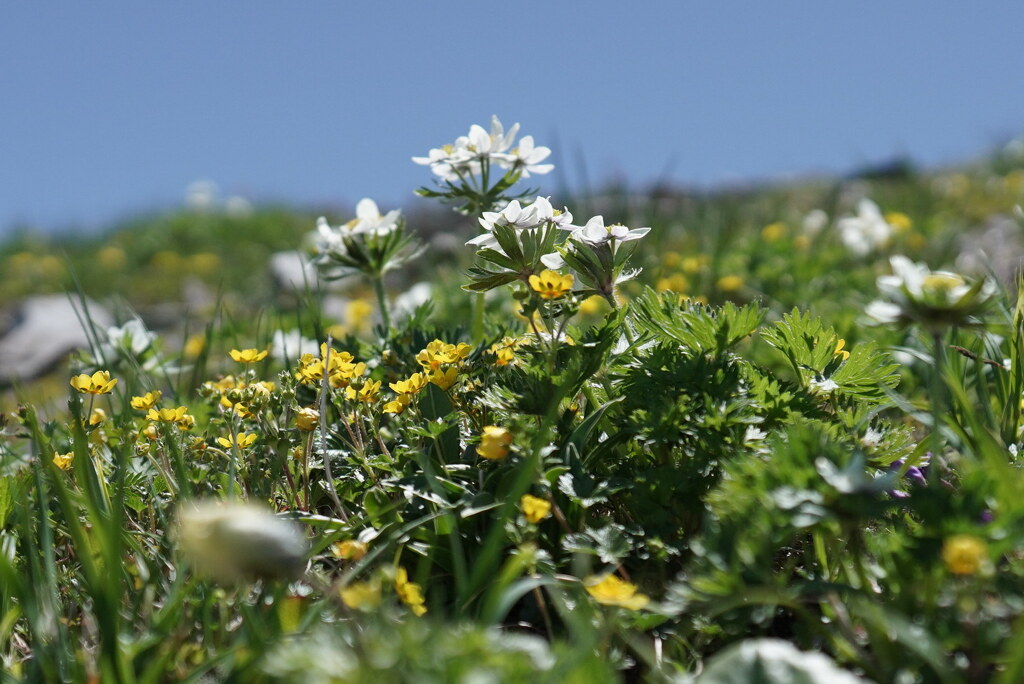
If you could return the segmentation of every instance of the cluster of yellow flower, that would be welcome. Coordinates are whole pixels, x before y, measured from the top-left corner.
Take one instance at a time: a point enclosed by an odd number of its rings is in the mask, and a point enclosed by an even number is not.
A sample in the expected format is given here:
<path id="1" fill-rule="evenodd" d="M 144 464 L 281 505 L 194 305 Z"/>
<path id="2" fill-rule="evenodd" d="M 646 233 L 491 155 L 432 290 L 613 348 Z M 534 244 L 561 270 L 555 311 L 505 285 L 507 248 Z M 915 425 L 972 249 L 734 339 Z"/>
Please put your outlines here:
<path id="1" fill-rule="evenodd" d="M 328 350 L 327 343 L 320 344 L 320 357 L 308 353 L 303 355 L 299 361 L 299 367 L 294 377 L 303 384 L 317 384 L 323 381 L 326 358 L 328 367 L 327 372 L 330 385 L 334 388 L 347 388 L 352 380 L 363 375 L 366 370 L 366 364 L 362 362 L 356 362 L 351 353 L 332 349 Z"/>
<path id="2" fill-rule="evenodd" d="M 395 399 L 384 404 L 383 411 L 387 413 L 400 414 L 408 407 L 412 400 L 412 397 L 424 388 L 428 383 L 427 377 L 424 373 L 419 372 L 412 374 L 407 380 L 400 380 L 389 384 L 390 389 L 398 394 Z"/>
<path id="3" fill-rule="evenodd" d="M 516 363 L 516 352 L 524 346 L 529 345 L 531 341 L 527 338 L 506 336 L 501 340 L 491 345 L 487 351 L 495 356 L 495 365 L 499 367 L 513 365 Z"/>
<path id="4" fill-rule="evenodd" d="M 468 357 L 472 350 L 471 345 L 465 343 L 451 344 L 435 339 L 416 355 L 415 359 L 427 374 L 427 380 L 445 390 L 450 389 L 455 382 L 461 363 Z"/>

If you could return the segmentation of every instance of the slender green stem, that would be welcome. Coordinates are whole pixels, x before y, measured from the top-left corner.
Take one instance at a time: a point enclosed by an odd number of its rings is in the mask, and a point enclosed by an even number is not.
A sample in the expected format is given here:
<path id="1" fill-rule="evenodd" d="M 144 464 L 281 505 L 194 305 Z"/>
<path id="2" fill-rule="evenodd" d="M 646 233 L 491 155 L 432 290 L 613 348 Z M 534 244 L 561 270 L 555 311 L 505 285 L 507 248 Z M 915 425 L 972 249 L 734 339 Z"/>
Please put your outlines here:
<path id="1" fill-rule="evenodd" d="M 483 292 L 477 293 L 472 301 L 473 303 L 471 335 L 474 342 L 478 344 L 483 341 L 484 329 L 485 295 Z"/>
<path id="2" fill-rule="evenodd" d="M 943 359 L 945 351 L 941 332 L 936 331 L 932 332 L 933 349 L 933 367 L 931 381 L 931 406 L 932 428 L 931 440 L 932 444 L 932 459 L 928 474 L 929 484 L 936 484 L 939 480 L 939 460 L 942 452 L 943 444 L 940 427 L 942 419 L 944 402 L 943 380 L 944 366 Z"/>
<path id="3" fill-rule="evenodd" d="M 385 338 L 390 337 L 391 331 L 391 323 L 386 296 L 384 291 L 383 282 L 383 275 L 378 275 L 372 279 L 379 306 L 381 316 L 382 324 L 385 330 Z"/>

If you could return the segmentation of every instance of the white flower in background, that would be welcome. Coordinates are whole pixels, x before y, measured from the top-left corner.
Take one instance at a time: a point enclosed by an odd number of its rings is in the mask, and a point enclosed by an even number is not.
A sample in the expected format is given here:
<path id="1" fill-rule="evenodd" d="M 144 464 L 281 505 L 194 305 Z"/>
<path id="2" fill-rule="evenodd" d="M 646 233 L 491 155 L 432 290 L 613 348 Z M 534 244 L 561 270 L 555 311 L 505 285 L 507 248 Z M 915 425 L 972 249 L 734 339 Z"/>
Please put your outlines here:
<path id="1" fill-rule="evenodd" d="M 866 308 L 866 315 L 878 323 L 885 324 L 917 322 L 933 328 L 972 323 L 971 316 L 980 312 L 991 301 L 997 290 L 995 283 L 988 278 L 971 283 L 961 275 L 946 271 L 932 271 L 924 264 L 916 264 L 905 256 L 896 255 L 890 258 L 893 274 L 878 277 L 876 282 L 880 291 L 887 299 L 873 301 Z"/>
<path id="2" fill-rule="evenodd" d="M 357 203 L 356 210 L 356 217 L 336 228 L 331 226 L 324 217 L 320 217 L 317 222 L 317 228 L 318 236 L 316 244 L 317 252 L 345 252 L 344 237 L 358 235 L 384 236 L 397 229 L 401 216 L 401 210 L 396 209 L 382 215 L 376 203 L 371 198 L 364 198 Z"/>
<path id="3" fill-rule="evenodd" d="M 869 427 L 861 438 L 860 441 L 861 445 L 869 449 L 877 447 L 881 442 L 884 436 L 883 432 Z"/>
<path id="4" fill-rule="evenodd" d="M 541 164 L 551 153 L 550 148 L 543 146 L 535 146 L 533 136 L 524 136 L 510 153 L 503 156 L 499 162 L 503 168 L 510 168 L 521 171 L 522 178 L 526 178 L 533 174 L 543 175 L 548 173 L 555 168 L 553 164 Z"/>
<path id="5" fill-rule="evenodd" d="M 391 233 L 397 228 L 401 215 L 401 210 L 396 209 L 382 215 L 375 201 L 369 198 L 363 198 L 356 205 L 356 217 L 343 226 L 354 234 L 368 234 L 380 236 Z"/>
<path id="6" fill-rule="evenodd" d="M 877 204 L 868 199 L 861 199 L 858 203 L 856 216 L 846 217 L 839 219 L 836 224 L 843 244 L 853 253 L 858 256 L 865 256 L 888 243 L 893 231 L 892 226 L 886 221 Z"/>
<path id="7" fill-rule="evenodd" d="M 192 501 L 179 505 L 176 541 L 180 550 L 195 570 L 225 584 L 257 578 L 272 579 L 287 579 L 296 577 L 304 570 L 307 546 L 303 532 L 296 524 L 275 514 L 268 509 L 252 504 L 222 501 Z"/>
<path id="8" fill-rule="evenodd" d="M 299 330 L 295 329 L 288 332 L 278 330 L 274 332 L 271 343 L 271 355 L 282 364 L 289 365 L 298 360 L 302 355 L 307 353 L 316 355 L 319 350 L 319 345 L 316 341 L 304 337 Z"/>
<path id="9" fill-rule="evenodd" d="M 119 351 L 134 356 L 139 356 L 157 340 L 157 333 L 146 330 L 145 325 L 140 318 L 132 318 L 129 322 L 120 327 L 106 328 L 106 347 L 112 351 Z"/>
<path id="10" fill-rule="evenodd" d="M 820 233 L 821 231 L 828 223 L 829 218 L 827 213 L 820 209 L 812 209 L 803 219 L 802 224 L 803 232 L 807 235 L 812 237 Z"/>
<path id="11" fill-rule="evenodd" d="M 407 290 L 395 298 L 392 309 L 393 313 L 396 317 L 409 315 L 414 312 L 417 308 L 431 299 L 433 291 L 432 285 L 428 282 L 420 282 L 413 285 Z"/>
<path id="12" fill-rule="evenodd" d="M 603 216 L 593 216 L 584 226 L 567 226 L 562 229 L 573 230 L 572 237 L 595 246 L 601 245 L 613 240 L 620 242 L 630 241 L 639 239 L 646 235 L 651 229 L 647 227 L 637 228 L 632 230 L 620 224 L 605 225 Z"/>

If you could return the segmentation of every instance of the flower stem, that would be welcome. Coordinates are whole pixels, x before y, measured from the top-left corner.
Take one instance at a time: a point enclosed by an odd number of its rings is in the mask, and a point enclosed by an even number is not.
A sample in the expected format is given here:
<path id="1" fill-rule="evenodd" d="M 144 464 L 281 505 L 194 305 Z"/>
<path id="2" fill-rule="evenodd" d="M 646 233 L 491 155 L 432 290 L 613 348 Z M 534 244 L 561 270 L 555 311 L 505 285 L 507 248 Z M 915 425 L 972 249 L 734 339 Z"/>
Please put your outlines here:
<path id="1" fill-rule="evenodd" d="M 944 348 L 942 333 L 936 331 L 932 333 L 933 349 L 933 368 L 931 380 L 931 397 L 932 431 L 931 437 L 932 447 L 932 459 L 928 474 L 929 484 L 936 484 L 939 479 L 939 465 L 943 444 L 940 427 L 944 402 L 943 381 L 944 363 L 943 365 Z"/>
<path id="2" fill-rule="evenodd" d="M 378 275 L 372 279 L 379 306 L 382 322 L 385 332 L 385 339 L 389 337 L 391 333 L 391 324 L 386 297 L 383 286 L 383 275 Z"/>

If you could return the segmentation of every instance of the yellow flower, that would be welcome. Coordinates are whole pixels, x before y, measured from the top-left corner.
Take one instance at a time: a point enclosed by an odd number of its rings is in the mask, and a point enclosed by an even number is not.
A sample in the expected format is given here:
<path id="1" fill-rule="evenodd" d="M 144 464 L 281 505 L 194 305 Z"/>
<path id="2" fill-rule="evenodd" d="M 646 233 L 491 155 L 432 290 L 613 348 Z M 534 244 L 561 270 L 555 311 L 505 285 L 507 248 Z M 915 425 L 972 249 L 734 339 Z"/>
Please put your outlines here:
<path id="1" fill-rule="evenodd" d="M 602 605 L 618 606 L 632 610 L 639 610 L 648 604 L 650 597 L 637 592 L 637 586 L 627 582 L 612 574 L 608 574 L 601 577 L 592 576 L 585 580 L 585 587 L 587 592 Z"/>
<path id="2" fill-rule="evenodd" d="M 548 300 L 560 298 L 571 292 L 574 282 L 574 277 L 570 274 L 564 275 L 550 269 L 546 269 L 539 274 L 530 275 L 528 280 L 531 288 L 540 295 L 541 298 Z"/>
<path id="3" fill-rule="evenodd" d="M 839 338 L 834 351 L 834 356 L 841 356 L 844 361 L 850 358 L 850 352 L 844 349 L 845 345 L 845 339 Z"/>
<path id="4" fill-rule="evenodd" d="M 340 590 L 340 596 L 343 602 L 348 608 L 356 610 L 373 610 L 381 603 L 381 589 L 379 581 L 368 581 L 348 584 Z"/>
<path id="5" fill-rule="evenodd" d="M 89 418 L 89 425 L 97 425 L 101 423 L 106 420 L 107 416 L 106 412 L 101 408 L 96 407 L 91 411 Z"/>
<path id="6" fill-rule="evenodd" d="M 521 497 L 520 506 L 527 521 L 531 523 L 538 523 L 549 515 L 552 507 L 551 501 L 527 494 Z"/>
<path id="7" fill-rule="evenodd" d="M 149 423 L 143 429 L 140 434 L 148 440 L 153 442 L 159 438 L 159 433 L 157 428 L 154 423 Z"/>
<path id="8" fill-rule="evenodd" d="M 306 407 L 299 410 L 296 415 L 295 421 L 297 429 L 304 431 L 313 431 L 317 426 L 319 422 L 320 414 L 318 410 L 310 407 Z"/>
<path id="9" fill-rule="evenodd" d="M 149 392 L 142 396 L 136 396 L 131 398 L 130 403 L 131 407 L 138 410 L 147 410 L 156 406 L 162 396 L 162 392 L 158 390 Z"/>
<path id="10" fill-rule="evenodd" d="M 409 582 L 407 572 L 404 567 L 399 567 L 396 571 L 394 584 L 395 590 L 402 602 L 406 604 L 415 615 L 421 616 L 427 612 L 421 587 L 417 583 Z"/>
<path id="11" fill-rule="evenodd" d="M 250 348 L 242 350 L 233 349 L 229 352 L 231 357 L 234 361 L 246 364 L 258 362 L 266 358 L 268 354 L 268 350 L 259 350 L 255 348 Z"/>
<path id="12" fill-rule="evenodd" d="M 425 370 L 438 370 L 442 365 L 459 363 L 469 355 L 472 350 L 471 346 L 465 343 L 461 343 L 457 345 L 446 343 L 436 338 L 416 355 L 415 359 Z"/>
<path id="13" fill-rule="evenodd" d="M 512 435 L 507 429 L 497 426 L 492 425 L 483 427 L 483 432 L 480 443 L 476 450 L 481 457 L 493 460 L 499 460 L 505 458 L 508 453 L 508 448 L 512 441 Z"/>
<path id="14" fill-rule="evenodd" d="M 668 276 L 659 278 L 656 283 L 655 289 L 660 292 L 671 291 L 681 293 L 685 293 L 689 288 L 690 284 L 686 276 L 680 273 L 675 273 Z"/>
<path id="15" fill-rule="evenodd" d="M 238 449 L 243 449 L 252 445 L 257 440 L 257 435 L 252 433 L 238 433 L 234 435 L 230 435 L 226 438 L 222 437 L 217 437 L 217 441 L 223 448 L 230 449 L 237 444 Z"/>
<path id="16" fill-rule="evenodd" d="M 356 540 L 345 540 L 332 544 L 331 549 L 334 556 L 340 559 L 347 560 L 360 560 L 365 556 L 368 550 L 368 545 L 364 542 Z"/>
<path id="17" fill-rule="evenodd" d="M 801 235 L 794 236 L 793 243 L 793 247 L 800 250 L 805 250 L 809 248 L 811 244 L 810 238 L 806 235 Z"/>
<path id="18" fill-rule="evenodd" d="M 942 558 L 946 566 L 952 573 L 963 575 L 976 574 L 988 561 L 988 548 L 986 542 L 977 536 L 968 534 L 957 534 L 944 541 L 941 553 Z"/>
<path id="19" fill-rule="evenodd" d="M 85 374 L 76 376 L 70 380 L 70 385 L 79 392 L 97 395 L 110 393 L 119 380 L 111 379 L 109 371 L 97 371 L 90 376 Z"/>
<path id="20" fill-rule="evenodd" d="M 187 339 L 182 349 L 182 355 L 186 358 L 192 359 L 196 358 L 202 353 L 206 346 L 206 334 L 199 333 L 191 336 Z"/>
<path id="21" fill-rule="evenodd" d="M 428 380 L 424 374 L 418 372 L 413 374 L 407 380 L 400 380 L 393 383 L 389 383 L 389 387 L 398 394 L 414 394 L 420 391 L 428 384 Z"/>
<path id="22" fill-rule="evenodd" d="M 600 295 L 593 295 L 583 300 L 580 304 L 579 313 L 586 316 L 597 314 L 608 307 L 607 301 Z"/>
<path id="23" fill-rule="evenodd" d="M 184 406 L 180 406 L 172 409 L 158 408 L 151 408 L 147 414 L 147 419 L 152 421 L 169 422 L 178 422 L 184 420 L 188 409 Z"/>
<path id="24" fill-rule="evenodd" d="M 441 389 L 446 391 L 454 385 L 457 379 L 458 368 L 454 366 L 444 370 L 439 369 L 432 372 L 429 378 L 430 382 L 436 385 Z"/>
<path id="25" fill-rule="evenodd" d="M 729 293 L 736 292 L 743 288 L 744 284 L 744 281 L 742 277 L 737 275 L 728 275 L 718 279 L 718 288 L 723 292 Z"/>
<path id="26" fill-rule="evenodd" d="M 393 400 L 385 403 L 383 407 L 383 412 L 385 413 L 400 414 L 408 407 L 411 402 L 412 395 L 408 394 L 400 394 Z"/>
<path id="27" fill-rule="evenodd" d="M 763 227 L 761 233 L 763 241 L 771 243 L 776 242 L 785 236 L 787 228 L 785 224 L 781 222 L 775 222 Z"/>
<path id="28" fill-rule="evenodd" d="M 354 399 L 366 403 L 373 403 L 378 401 L 381 383 L 381 380 L 373 381 L 368 380 L 357 390 L 351 386 L 347 387 L 345 393 L 346 399 Z"/>
<path id="29" fill-rule="evenodd" d="M 909 231 L 913 225 L 912 218 L 901 212 L 887 212 L 884 216 L 885 221 L 898 233 L 903 233 Z"/>
<path id="30" fill-rule="evenodd" d="M 55 451 L 52 461 L 60 470 L 68 470 L 71 468 L 74 457 L 73 451 L 62 454 Z"/>

